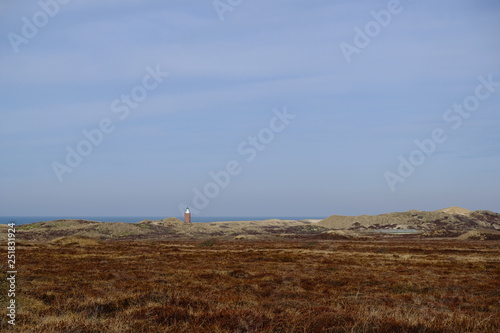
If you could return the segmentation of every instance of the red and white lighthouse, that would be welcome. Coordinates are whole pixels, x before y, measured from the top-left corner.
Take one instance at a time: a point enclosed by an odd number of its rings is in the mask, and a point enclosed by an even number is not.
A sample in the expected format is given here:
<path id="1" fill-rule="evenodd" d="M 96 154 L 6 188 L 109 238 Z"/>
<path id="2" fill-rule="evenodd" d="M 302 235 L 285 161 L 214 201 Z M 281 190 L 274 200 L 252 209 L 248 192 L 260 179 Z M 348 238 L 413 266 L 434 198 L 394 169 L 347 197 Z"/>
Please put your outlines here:
<path id="1" fill-rule="evenodd" d="M 184 222 L 189 223 L 191 222 L 191 214 L 189 208 L 187 207 L 184 213 Z"/>

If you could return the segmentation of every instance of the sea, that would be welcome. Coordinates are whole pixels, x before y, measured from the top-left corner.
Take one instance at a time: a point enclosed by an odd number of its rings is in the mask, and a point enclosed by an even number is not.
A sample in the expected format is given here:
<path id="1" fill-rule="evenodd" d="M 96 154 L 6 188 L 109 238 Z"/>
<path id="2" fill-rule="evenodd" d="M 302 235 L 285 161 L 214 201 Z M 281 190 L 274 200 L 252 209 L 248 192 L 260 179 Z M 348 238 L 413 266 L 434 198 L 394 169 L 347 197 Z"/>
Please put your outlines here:
<path id="1" fill-rule="evenodd" d="M 27 224 L 31 223 L 67 219 L 77 219 L 104 222 L 113 222 L 136 223 L 145 220 L 161 220 L 170 216 L 133 216 L 135 217 L 127 216 L 0 216 L 0 224 L 7 224 L 13 222 L 17 225 Z M 196 216 L 192 216 L 192 223 L 205 223 L 229 221 L 242 221 L 265 220 L 270 219 L 293 220 L 316 219 L 323 219 L 327 216 L 318 217 L 304 216 L 234 216 L 216 217 Z M 183 217 L 176 217 L 182 220 L 183 220 Z"/>

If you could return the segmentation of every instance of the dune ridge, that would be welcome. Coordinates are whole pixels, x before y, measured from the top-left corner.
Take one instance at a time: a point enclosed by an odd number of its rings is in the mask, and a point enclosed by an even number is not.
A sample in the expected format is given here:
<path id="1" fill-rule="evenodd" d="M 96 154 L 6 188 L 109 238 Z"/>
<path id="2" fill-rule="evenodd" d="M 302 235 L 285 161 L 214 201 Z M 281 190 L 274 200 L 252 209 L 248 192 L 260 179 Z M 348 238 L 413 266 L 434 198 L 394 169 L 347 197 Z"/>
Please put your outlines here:
<path id="1" fill-rule="evenodd" d="M 412 230 L 413 236 L 424 237 L 456 237 L 474 231 L 463 237 L 483 239 L 490 239 L 500 232 L 500 214 L 489 211 L 471 211 L 457 206 L 434 211 L 422 211 L 414 210 L 376 215 L 346 216 L 332 215 L 322 220 L 281 220 L 275 219 L 256 221 L 232 221 L 205 223 L 185 223 L 177 218 L 171 217 L 156 221 L 146 220 L 137 223 L 103 222 L 80 220 L 61 220 L 32 223 L 18 226 L 18 240 L 33 241 L 51 241 L 57 239 L 64 242 L 64 237 L 92 238 L 102 240 L 126 240 L 149 239 L 173 240 L 211 238 L 222 238 L 229 240 L 294 238 L 331 239 L 374 237 L 384 236 L 379 231 L 396 231 Z M 479 237 L 476 232 L 482 233 Z"/>

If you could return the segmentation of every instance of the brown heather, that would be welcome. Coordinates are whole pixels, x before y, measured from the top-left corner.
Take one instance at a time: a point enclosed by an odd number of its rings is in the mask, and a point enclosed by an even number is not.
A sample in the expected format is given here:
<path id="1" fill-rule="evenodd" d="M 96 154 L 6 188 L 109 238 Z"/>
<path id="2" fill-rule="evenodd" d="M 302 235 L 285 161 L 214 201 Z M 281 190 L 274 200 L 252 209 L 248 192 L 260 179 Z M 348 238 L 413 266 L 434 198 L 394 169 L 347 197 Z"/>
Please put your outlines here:
<path id="1" fill-rule="evenodd" d="M 96 243 L 86 241 L 18 244 L 18 311 L 16 328 L 18 332 L 129 332 L 133 333 L 150 332 L 301 332 L 500 332 L 500 241 L 434 240 L 393 240 L 373 241 L 327 241 L 235 242 L 213 241 L 207 242 L 120 241 Z M 12 330 L 3 314 L 0 331 L 6 332 Z M 1 304 L 5 313 L 5 296 Z"/>

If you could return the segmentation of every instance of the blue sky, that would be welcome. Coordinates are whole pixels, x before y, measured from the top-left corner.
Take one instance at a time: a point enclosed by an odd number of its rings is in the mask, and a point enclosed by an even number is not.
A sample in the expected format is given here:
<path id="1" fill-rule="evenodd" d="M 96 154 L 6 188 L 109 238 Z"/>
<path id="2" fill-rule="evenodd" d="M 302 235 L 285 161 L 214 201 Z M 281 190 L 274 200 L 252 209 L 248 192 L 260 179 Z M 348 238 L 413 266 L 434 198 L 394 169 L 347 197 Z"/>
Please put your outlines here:
<path id="1" fill-rule="evenodd" d="M 251 0 L 219 2 L 219 14 L 211 0 L 133 1 L 27 1 L 0 4 L 0 156 L 0 215 L 94 216 L 101 215 L 133 215 L 180 216 L 179 206 L 188 205 L 204 216 L 313 216 L 373 214 L 413 209 L 433 210 L 456 205 L 471 209 L 500 210 L 500 83 L 481 87 L 482 100 L 473 97 L 482 81 L 500 82 L 500 4 L 494 0 L 345 1 Z M 82 132 L 96 130 L 104 119 L 113 127 L 74 168 L 67 165 L 67 148 L 87 147 Z M 446 137 L 427 154 L 415 152 L 411 175 L 398 173 L 402 156 L 406 161 L 418 147 L 414 140 L 431 140 L 434 129 L 441 129 Z M 148 94 L 122 120 L 115 107 L 127 105 L 119 99 L 136 91 Z M 479 101 L 455 129 L 458 113 L 445 114 L 454 104 Z M 209 174 L 225 170 L 230 161 L 237 163 L 237 171 L 217 184 Z M 355 44 L 358 31 L 368 34 L 369 45 Z M 346 57 L 340 45 L 356 46 L 357 52 Z M 169 73 L 159 82 L 148 76 L 151 71 Z M 390 13 L 387 21 L 375 22 L 374 13 Z M 279 123 L 276 114 L 290 114 L 288 121 Z M 144 90 L 144 78 L 155 85 L 154 89 Z M 261 151 L 251 144 L 249 137 L 258 138 Z M 245 152 L 254 149 L 256 157 L 249 162 Z M 196 188 L 205 199 L 195 198 Z M 37 32 L 30 31 L 26 25 L 33 24 Z"/>

